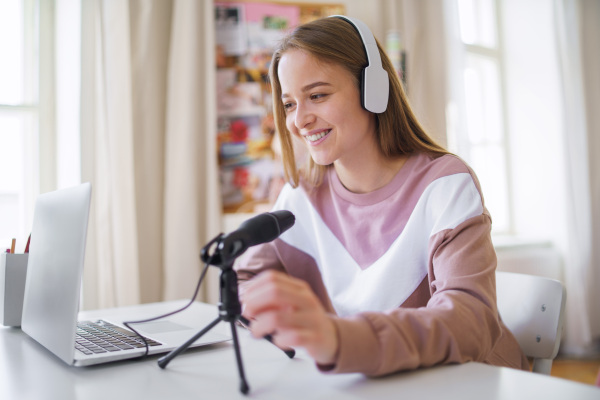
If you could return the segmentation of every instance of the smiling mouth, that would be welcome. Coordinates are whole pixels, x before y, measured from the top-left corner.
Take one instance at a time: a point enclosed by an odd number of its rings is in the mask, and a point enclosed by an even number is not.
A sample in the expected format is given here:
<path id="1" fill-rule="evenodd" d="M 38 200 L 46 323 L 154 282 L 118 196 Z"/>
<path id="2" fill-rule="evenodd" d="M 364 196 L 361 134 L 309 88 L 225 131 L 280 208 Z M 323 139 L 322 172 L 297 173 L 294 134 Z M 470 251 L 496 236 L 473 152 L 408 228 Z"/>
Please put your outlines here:
<path id="1" fill-rule="evenodd" d="M 328 135 L 331 131 L 331 129 L 330 129 L 311 135 L 309 135 L 305 136 L 305 138 L 308 142 L 313 143 L 318 141 Z"/>

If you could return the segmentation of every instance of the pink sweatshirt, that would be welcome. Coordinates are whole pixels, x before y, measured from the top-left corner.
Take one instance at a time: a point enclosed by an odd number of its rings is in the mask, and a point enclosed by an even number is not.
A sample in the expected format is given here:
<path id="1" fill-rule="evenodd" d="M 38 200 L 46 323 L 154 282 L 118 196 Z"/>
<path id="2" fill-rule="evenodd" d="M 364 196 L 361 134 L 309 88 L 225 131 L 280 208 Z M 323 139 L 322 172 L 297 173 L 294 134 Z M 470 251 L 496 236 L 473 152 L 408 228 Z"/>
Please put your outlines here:
<path id="1" fill-rule="evenodd" d="M 307 281 L 326 309 L 335 316 L 340 346 L 335 365 L 319 367 L 330 372 L 359 372 L 372 376 L 439 364 L 475 361 L 527 370 L 530 366 L 514 337 L 501 321 L 497 312 L 495 280 L 496 256 L 490 237 L 491 219 L 484 205 L 479 183 L 471 169 L 459 157 L 447 155 L 434 159 L 424 153 L 410 157 L 392 181 L 381 189 L 365 194 L 352 193 L 343 187 L 333 168 L 329 169 L 322 185 L 315 189 L 284 187 L 274 207 L 291 211 L 296 217 L 295 225 L 273 242 L 250 248 L 235 266 L 241 282 L 266 269 L 276 269 Z"/>

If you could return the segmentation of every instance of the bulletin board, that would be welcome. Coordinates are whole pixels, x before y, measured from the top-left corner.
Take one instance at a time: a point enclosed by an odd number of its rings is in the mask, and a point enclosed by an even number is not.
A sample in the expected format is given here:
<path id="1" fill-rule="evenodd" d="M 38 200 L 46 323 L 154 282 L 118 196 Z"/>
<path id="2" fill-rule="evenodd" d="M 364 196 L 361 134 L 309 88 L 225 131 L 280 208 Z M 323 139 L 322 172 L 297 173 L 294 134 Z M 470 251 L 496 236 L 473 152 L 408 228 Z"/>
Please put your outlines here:
<path id="1" fill-rule="evenodd" d="M 250 213 L 267 211 L 277 195 L 283 181 L 283 168 L 273 148 L 274 126 L 268 71 L 273 50 L 278 41 L 291 29 L 306 22 L 331 15 L 345 14 L 345 6 L 337 4 L 319 4 L 240 1 L 222 1 L 214 3 L 215 11 L 217 70 L 217 136 L 216 140 L 219 164 L 219 179 L 224 213 Z"/>

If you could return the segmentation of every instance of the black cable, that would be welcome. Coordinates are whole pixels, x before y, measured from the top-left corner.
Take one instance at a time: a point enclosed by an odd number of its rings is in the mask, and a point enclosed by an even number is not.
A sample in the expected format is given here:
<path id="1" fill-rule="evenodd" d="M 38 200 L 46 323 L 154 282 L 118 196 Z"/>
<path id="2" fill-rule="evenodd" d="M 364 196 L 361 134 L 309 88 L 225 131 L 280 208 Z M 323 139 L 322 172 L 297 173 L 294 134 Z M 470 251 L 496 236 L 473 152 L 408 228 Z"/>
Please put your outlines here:
<path id="1" fill-rule="evenodd" d="M 198 282 L 193 295 L 189 303 L 183 307 L 177 310 L 158 316 L 147 319 L 135 321 L 131 321 L 123 322 L 123 326 L 124 325 L 142 339 L 145 345 L 145 353 L 138 359 L 142 359 L 148 356 L 149 352 L 149 345 L 145 337 L 142 335 L 135 329 L 130 326 L 130 324 L 137 324 L 150 322 L 173 315 L 182 311 L 183 311 L 192 305 L 196 298 L 209 266 L 211 260 L 208 260 L 205 265 Z"/>

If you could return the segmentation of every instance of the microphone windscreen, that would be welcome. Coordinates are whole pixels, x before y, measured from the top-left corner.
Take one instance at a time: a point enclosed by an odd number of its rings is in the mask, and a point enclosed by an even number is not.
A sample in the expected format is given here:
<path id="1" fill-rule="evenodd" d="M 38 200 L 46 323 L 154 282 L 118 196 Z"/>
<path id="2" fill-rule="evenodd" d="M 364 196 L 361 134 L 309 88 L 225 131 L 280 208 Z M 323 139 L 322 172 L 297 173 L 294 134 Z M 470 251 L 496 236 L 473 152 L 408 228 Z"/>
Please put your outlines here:
<path id="1" fill-rule="evenodd" d="M 272 211 L 271 213 L 278 219 L 280 234 L 284 232 L 290 228 L 295 224 L 295 218 L 294 214 L 289 211 L 285 210 Z"/>

